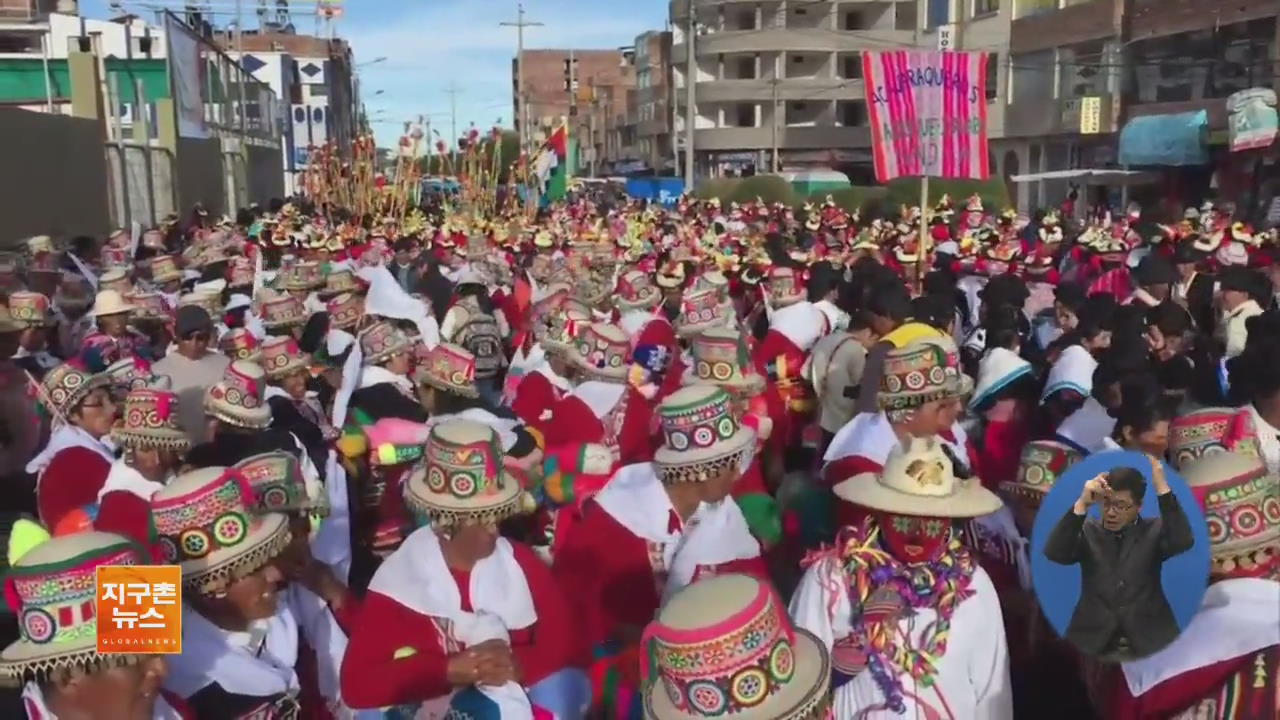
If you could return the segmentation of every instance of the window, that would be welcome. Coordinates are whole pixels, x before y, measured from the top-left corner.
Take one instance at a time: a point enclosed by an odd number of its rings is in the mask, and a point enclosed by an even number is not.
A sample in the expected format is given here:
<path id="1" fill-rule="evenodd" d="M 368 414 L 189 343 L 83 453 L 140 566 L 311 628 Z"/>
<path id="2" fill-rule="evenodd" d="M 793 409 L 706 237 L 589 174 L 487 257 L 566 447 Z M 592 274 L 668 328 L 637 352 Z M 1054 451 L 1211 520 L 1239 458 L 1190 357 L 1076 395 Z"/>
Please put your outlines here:
<path id="1" fill-rule="evenodd" d="M 917 24 L 918 20 L 917 7 L 915 2 L 897 2 L 894 6 L 895 13 L 894 26 L 894 30 L 905 31 L 914 31 L 918 29 Z"/>
<path id="2" fill-rule="evenodd" d="M 985 95 L 987 102 L 994 102 L 998 96 L 999 60 L 999 53 L 990 53 L 987 61 L 985 83 Z"/>
<path id="3" fill-rule="evenodd" d="M 1014 18 L 1017 19 L 1054 11 L 1058 9 L 1058 0 L 1014 0 Z"/>
<path id="4" fill-rule="evenodd" d="M 951 0 L 928 0 L 927 10 L 926 27 L 933 28 L 947 24 L 950 20 L 950 4 Z"/>
<path id="5" fill-rule="evenodd" d="M 735 106 L 735 127 L 754 127 L 756 122 L 756 106 L 753 104 L 742 103 Z"/>
<path id="6" fill-rule="evenodd" d="M 1000 6 L 1000 0 L 973 0 L 973 17 L 979 17 L 985 15 L 998 13 Z"/>
<path id="7" fill-rule="evenodd" d="M 794 63 L 803 63 L 805 60 L 805 56 L 801 55 L 792 55 L 790 60 Z"/>
<path id="8" fill-rule="evenodd" d="M 737 79 L 754 79 L 756 76 L 755 67 L 756 69 L 756 62 L 754 57 L 745 57 L 737 59 Z"/>
<path id="9" fill-rule="evenodd" d="M 863 16 L 861 12 L 857 11 L 849 11 L 844 14 L 843 19 L 843 25 L 842 30 L 851 31 L 868 29 Z"/>
<path id="10" fill-rule="evenodd" d="M 752 10 L 738 12 L 736 26 L 736 30 L 755 30 L 755 12 Z"/>
<path id="11" fill-rule="evenodd" d="M 794 10 L 794 14 L 802 16 L 807 15 L 807 9 L 803 7 L 799 7 Z"/>
<path id="12" fill-rule="evenodd" d="M 841 55 L 841 77 L 845 79 L 858 79 L 862 78 L 862 60 L 859 54 L 855 54 Z"/>
<path id="13" fill-rule="evenodd" d="M 861 127 L 867 125 L 867 113 L 865 101 L 840 101 L 837 108 L 839 124 L 846 127 Z"/>

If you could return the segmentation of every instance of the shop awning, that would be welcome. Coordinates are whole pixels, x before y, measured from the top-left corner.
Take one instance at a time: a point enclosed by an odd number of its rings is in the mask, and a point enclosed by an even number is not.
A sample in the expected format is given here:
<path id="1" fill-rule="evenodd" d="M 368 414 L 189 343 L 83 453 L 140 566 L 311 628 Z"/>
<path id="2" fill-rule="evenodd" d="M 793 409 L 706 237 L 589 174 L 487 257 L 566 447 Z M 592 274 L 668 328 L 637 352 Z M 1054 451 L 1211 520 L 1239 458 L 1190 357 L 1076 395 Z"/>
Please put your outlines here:
<path id="1" fill-rule="evenodd" d="M 1133 118 L 1122 129 L 1119 141 L 1119 164 L 1129 166 L 1173 166 L 1206 165 L 1209 161 L 1206 143 L 1207 111 L 1202 110 L 1193 112 L 1144 116 Z"/>
<path id="2" fill-rule="evenodd" d="M 1025 183 L 1046 180 L 1076 180 L 1088 185 L 1139 185 L 1157 183 L 1160 177 L 1154 173 L 1143 171 L 1131 171 L 1112 169 L 1069 169 L 1026 174 L 1012 175 L 1009 179 L 1015 183 Z"/>

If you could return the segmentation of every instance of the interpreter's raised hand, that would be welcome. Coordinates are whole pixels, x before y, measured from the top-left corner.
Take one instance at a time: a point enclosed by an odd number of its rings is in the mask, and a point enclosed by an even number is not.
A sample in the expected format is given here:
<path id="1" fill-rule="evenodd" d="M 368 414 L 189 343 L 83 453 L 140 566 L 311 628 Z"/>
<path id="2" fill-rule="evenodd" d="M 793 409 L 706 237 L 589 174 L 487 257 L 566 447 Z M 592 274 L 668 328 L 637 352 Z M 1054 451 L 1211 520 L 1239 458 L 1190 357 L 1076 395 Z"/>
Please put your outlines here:
<path id="1" fill-rule="evenodd" d="M 1165 474 L 1163 462 L 1157 457 L 1149 454 L 1146 456 L 1151 464 L 1151 480 L 1152 484 L 1155 488 L 1157 495 L 1163 495 L 1171 491 Z"/>
<path id="2" fill-rule="evenodd" d="M 1101 501 L 1110 496 L 1111 490 L 1108 482 L 1106 473 L 1100 473 L 1085 483 L 1080 496 L 1074 507 L 1076 514 L 1081 515 L 1085 514 L 1090 506 Z"/>

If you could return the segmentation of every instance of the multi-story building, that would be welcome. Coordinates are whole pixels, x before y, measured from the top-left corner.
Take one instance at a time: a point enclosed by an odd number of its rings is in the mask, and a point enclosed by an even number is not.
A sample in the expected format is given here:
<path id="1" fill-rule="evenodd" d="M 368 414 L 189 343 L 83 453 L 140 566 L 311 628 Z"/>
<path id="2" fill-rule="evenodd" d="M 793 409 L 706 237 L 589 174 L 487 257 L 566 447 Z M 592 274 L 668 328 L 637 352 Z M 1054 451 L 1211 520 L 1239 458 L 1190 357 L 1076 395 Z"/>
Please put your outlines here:
<path id="1" fill-rule="evenodd" d="M 1011 30 L 1011 66 L 1007 112 L 1000 152 L 1004 175 L 1083 169 L 1124 167 L 1156 171 L 1159 183 L 1121 190 L 1107 187 L 1082 188 L 1082 199 L 1091 203 L 1127 196 L 1153 208 L 1168 198 L 1172 206 L 1157 209 L 1165 217 L 1211 193 L 1258 205 L 1259 187 L 1275 179 L 1277 147 L 1234 153 L 1229 151 L 1227 97 L 1236 92 L 1253 88 L 1280 89 L 1276 63 L 1280 22 L 1275 1 L 1257 0 L 1224 3 L 1213 0 L 1021 0 L 1016 4 Z M 1025 208 L 1059 203 L 1067 193 L 1070 180 L 1059 179 L 1020 184 L 1017 201 Z"/>
<path id="2" fill-rule="evenodd" d="M 636 158 L 633 164 L 614 170 L 627 174 L 668 174 L 675 170 L 671 130 L 672 118 L 671 91 L 671 32 L 649 31 L 637 37 L 634 45 L 635 89 L 627 120 L 636 148 Z"/>
<path id="3" fill-rule="evenodd" d="M 694 147 L 696 171 L 700 176 L 825 166 L 846 170 L 856 181 L 870 181 L 870 136 L 860 54 L 862 50 L 907 47 L 921 42 L 919 0 L 901 0 L 845 2 L 824 0 L 774 0 L 763 2 L 727 2 L 723 0 L 672 0 L 671 5 L 675 145 L 683 158 L 689 75 L 690 26 L 693 30 L 695 100 Z"/>
<path id="4" fill-rule="evenodd" d="M 620 113 L 626 116 L 627 90 L 635 87 L 635 71 L 625 50 L 527 49 L 523 52 L 524 70 L 524 98 L 520 97 L 520 57 L 512 59 L 512 95 L 514 123 L 518 131 L 526 120 L 530 126 L 530 137 L 536 140 L 563 118 L 569 118 L 570 132 L 579 142 L 580 161 L 586 166 L 593 161 L 591 154 L 597 145 L 600 149 L 595 160 L 603 156 L 603 139 L 608 122 Z M 598 143 L 592 136 L 601 138 Z"/>

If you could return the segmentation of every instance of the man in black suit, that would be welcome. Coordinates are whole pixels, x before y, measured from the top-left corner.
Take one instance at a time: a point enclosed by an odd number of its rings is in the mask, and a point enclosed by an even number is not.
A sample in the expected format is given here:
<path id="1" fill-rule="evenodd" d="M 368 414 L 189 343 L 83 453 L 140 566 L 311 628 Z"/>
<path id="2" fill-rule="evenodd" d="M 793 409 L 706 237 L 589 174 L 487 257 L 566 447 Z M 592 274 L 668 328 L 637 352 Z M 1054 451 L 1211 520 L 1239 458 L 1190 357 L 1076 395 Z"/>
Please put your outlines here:
<path id="1" fill-rule="evenodd" d="M 1172 287 L 1172 299 L 1187 308 L 1200 332 L 1212 337 L 1216 320 L 1214 304 L 1215 281 L 1212 276 L 1199 271 L 1200 266 L 1207 254 L 1196 250 L 1189 241 L 1184 241 L 1174 249 L 1173 260 L 1178 276 Z"/>
<path id="2" fill-rule="evenodd" d="M 1118 468 L 1087 481 L 1080 497 L 1055 526 L 1044 545 L 1044 555 L 1051 561 L 1062 565 L 1080 564 L 1082 573 L 1081 593 L 1065 636 L 1085 653 L 1116 661 L 1139 658 L 1162 649 L 1176 638 L 1180 631 L 1161 586 L 1161 567 L 1164 561 L 1188 550 L 1195 544 L 1189 522 L 1167 482 L 1159 461 L 1152 459 L 1152 478 L 1160 511 L 1160 518 L 1143 518 L 1139 515 L 1146 487 L 1142 474 L 1134 468 Z M 1087 518 L 1090 505 L 1101 502 L 1101 521 Z"/>

